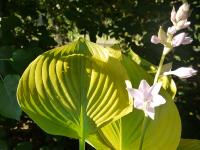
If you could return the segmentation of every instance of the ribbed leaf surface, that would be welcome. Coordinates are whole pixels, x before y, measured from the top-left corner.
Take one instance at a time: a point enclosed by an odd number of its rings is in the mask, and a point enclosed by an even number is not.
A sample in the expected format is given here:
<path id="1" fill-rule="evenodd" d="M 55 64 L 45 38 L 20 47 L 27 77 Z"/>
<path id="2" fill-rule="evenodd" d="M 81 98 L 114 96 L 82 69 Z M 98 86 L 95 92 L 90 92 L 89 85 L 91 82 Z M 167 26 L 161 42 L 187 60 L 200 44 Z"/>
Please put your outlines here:
<path id="1" fill-rule="evenodd" d="M 127 74 L 122 64 L 115 57 L 111 57 L 108 50 L 89 42 L 81 39 L 76 42 L 47 52 L 39 56 L 28 66 L 19 82 L 17 95 L 19 104 L 22 108 L 42 129 L 51 134 L 62 135 L 74 138 L 85 138 L 91 133 L 93 133 L 97 130 L 96 127 L 100 127 L 120 118 L 128 113 L 132 110 L 131 103 L 133 101 L 129 101 L 125 86 L 124 80 L 127 79 Z"/>
<path id="2" fill-rule="evenodd" d="M 180 138 L 181 128 L 181 124 L 178 111 L 174 103 L 171 99 L 171 96 L 166 92 L 162 89 L 161 93 L 165 98 L 167 100 L 166 104 L 156 108 L 155 120 L 151 120 L 149 119 L 145 136 L 144 141 L 143 150 L 174 150 L 177 148 Z M 118 150 L 135 150 L 139 149 L 139 142 L 141 134 L 142 123 L 144 118 L 144 113 L 140 110 L 134 109 L 133 112 L 127 115 L 121 119 L 104 127 L 99 130 L 98 134 L 92 135 L 87 140 L 95 147 L 99 150 L 109 149 Z M 138 88 L 139 83 L 142 79 L 146 79 L 150 83 L 152 83 L 152 77 L 145 72 L 138 64 L 131 60 L 128 56 L 123 56 L 122 63 L 125 67 L 131 80 L 132 84 L 134 88 Z"/>

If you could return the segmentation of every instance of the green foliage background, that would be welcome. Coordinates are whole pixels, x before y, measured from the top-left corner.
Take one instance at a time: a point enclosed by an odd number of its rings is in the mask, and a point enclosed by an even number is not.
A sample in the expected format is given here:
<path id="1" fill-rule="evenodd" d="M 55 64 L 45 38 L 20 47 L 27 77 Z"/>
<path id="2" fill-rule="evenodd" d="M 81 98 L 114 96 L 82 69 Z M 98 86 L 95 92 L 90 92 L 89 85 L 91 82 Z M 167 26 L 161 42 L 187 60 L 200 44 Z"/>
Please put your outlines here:
<path id="1" fill-rule="evenodd" d="M 21 75 L 29 63 L 40 54 L 45 51 L 64 44 L 74 40 L 81 36 L 89 37 L 91 41 L 96 42 L 97 37 L 114 38 L 119 42 L 121 47 L 125 50 L 131 48 L 138 54 L 152 63 L 157 64 L 161 54 L 162 45 L 153 45 L 150 41 L 151 36 L 157 33 L 159 26 L 162 25 L 165 29 L 172 24 L 169 19 L 171 10 L 173 5 L 177 8 L 182 4 L 182 1 L 174 0 L 173 1 L 167 0 L 112 0 L 108 1 L 104 0 L 28 0 L 2 0 L 0 3 L 0 59 L 5 59 L 0 61 L 0 74 L 3 82 L 8 75 Z M 40 130 L 31 120 L 23 113 L 19 121 L 0 116 L 0 149 L 64 149 L 65 146 L 71 149 L 77 149 L 78 143 L 71 139 L 67 139 L 63 137 L 49 135 Z M 200 76 L 198 75 L 188 80 L 179 80 L 175 78 L 177 84 L 178 90 L 176 97 L 176 103 L 179 109 L 182 120 L 183 131 L 182 138 L 193 138 L 200 139 L 200 83 Z M 167 62 L 174 61 L 173 68 L 181 66 L 186 66 L 193 65 L 194 68 L 199 70 L 200 64 L 200 33 L 200 15 L 198 14 L 200 7 L 200 2 L 196 0 L 187 1 L 191 6 L 192 11 L 189 19 L 192 23 L 189 33 L 194 39 L 193 44 L 182 47 L 175 48 L 174 53 L 169 56 Z M 10 89 L 15 88 L 12 85 Z"/>

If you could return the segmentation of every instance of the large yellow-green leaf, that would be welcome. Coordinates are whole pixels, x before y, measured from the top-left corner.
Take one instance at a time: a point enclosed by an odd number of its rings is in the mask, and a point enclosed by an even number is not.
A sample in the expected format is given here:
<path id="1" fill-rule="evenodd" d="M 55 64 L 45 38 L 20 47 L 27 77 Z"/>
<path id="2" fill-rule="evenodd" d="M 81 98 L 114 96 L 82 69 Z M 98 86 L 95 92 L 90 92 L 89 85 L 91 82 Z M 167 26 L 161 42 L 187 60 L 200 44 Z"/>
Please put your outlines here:
<path id="1" fill-rule="evenodd" d="M 178 150 L 200 150 L 200 140 L 194 139 L 181 139 L 181 140 L 177 149 Z"/>
<path id="2" fill-rule="evenodd" d="M 51 134 L 62 135 L 74 138 L 86 138 L 90 133 L 94 133 L 97 129 L 96 127 L 100 127 L 118 119 L 132 111 L 131 101 L 128 99 L 128 95 L 126 91 L 124 82 L 127 78 L 126 70 L 117 57 L 110 54 L 110 51 L 93 43 L 80 39 L 78 41 L 49 51 L 39 56 L 30 64 L 21 77 L 18 87 L 17 95 L 18 101 L 21 107 L 42 129 Z"/>
<path id="3" fill-rule="evenodd" d="M 171 99 L 171 97 L 166 91 L 162 89 L 161 93 L 165 98 L 167 102 L 163 105 L 157 108 L 156 107 L 156 111 L 155 120 L 149 120 L 147 125 L 147 129 L 145 134 L 143 146 L 143 150 L 175 150 L 177 147 L 180 139 L 181 133 L 181 124 L 179 114 L 176 107 L 174 103 Z M 142 124 L 144 117 L 144 113 L 140 110 L 134 109 L 133 112 L 120 119 L 115 122 L 108 125 L 100 129 L 97 133 L 92 135 L 87 139 L 96 149 L 101 150 L 107 149 L 120 150 L 139 150 L 139 144 L 141 133 Z M 152 76 L 146 73 L 136 62 L 132 60 L 130 56 L 123 56 L 122 63 L 125 67 L 128 73 L 130 79 L 134 88 L 138 88 L 139 83 L 142 79 L 146 79 L 150 83 L 152 83 Z"/>

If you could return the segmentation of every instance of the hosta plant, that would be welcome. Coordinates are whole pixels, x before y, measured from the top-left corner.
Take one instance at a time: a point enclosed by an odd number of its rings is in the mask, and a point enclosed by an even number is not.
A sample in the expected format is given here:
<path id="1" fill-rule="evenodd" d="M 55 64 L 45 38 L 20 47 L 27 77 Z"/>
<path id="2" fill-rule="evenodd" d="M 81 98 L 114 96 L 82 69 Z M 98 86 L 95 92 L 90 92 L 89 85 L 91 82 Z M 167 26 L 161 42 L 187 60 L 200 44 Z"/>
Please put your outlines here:
<path id="1" fill-rule="evenodd" d="M 114 150 L 174 150 L 178 147 L 181 135 L 181 124 L 179 114 L 173 99 L 176 92 L 175 84 L 169 75 L 176 75 L 182 78 L 190 77 L 198 72 L 192 68 L 182 67 L 172 72 L 169 64 L 164 65 L 165 57 L 172 51 L 174 47 L 191 43 L 192 39 L 185 33 L 176 34 L 176 32 L 189 26 L 191 22 L 187 21 L 189 12 L 189 5 L 185 2 L 177 11 L 173 8 L 171 15 L 171 19 L 173 26 L 168 28 L 166 33 L 161 26 L 157 35 L 152 36 L 151 41 L 155 44 L 161 43 L 163 46 L 163 53 L 158 67 L 155 66 L 141 58 L 131 51 L 124 53 L 120 50 L 109 48 L 105 48 L 81 38 L 78 40 L 67 45 L 53 49 L 42 54 L 35 59 L 27 68 L 20 79 L 17 91 L 17 98 L 22 110 L 26 112 L 39 126 L 49 134 L 60 135 L 72 138 L 79 139 L 79 150 L 85 150 L 85 141 L 96 149 L 101 150 L 111 149 Z"/>

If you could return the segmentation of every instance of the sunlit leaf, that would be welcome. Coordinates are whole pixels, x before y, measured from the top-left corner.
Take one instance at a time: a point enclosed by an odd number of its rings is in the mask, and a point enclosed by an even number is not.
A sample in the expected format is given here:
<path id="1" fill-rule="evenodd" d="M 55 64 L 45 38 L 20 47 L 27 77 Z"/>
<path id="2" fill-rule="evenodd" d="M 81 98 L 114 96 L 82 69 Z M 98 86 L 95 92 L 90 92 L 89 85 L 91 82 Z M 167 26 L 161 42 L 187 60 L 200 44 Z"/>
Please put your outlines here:
<path id="1" fill-rule="evenodd" d="M 151 120 L 149 119 L 145 135 L 143 147 L 144 150 L 172 150 L 177 148 L 180 139 L 181 131 L 181 124 L 179 114 L 176 107 L 169 94 L 163 90 L 161 90 L 161 94 L 164 96 L 167 101 L 166 104 L 156 108 L 155 120 Z M 92 135 L 87 139 L 93 146 L 99 150 L 107 149 L 120 150 L 128 150 L 132 149 L 134 150 L 139 148 L 139 144 L 141 133 L 142 124 L 144 117 L 144 113 L 140 110 L 133 109 L 133 112 L 125 116 L 121 119 L 102 128 L 98 132 L 98 134 Z M 150 83 L 152 83 L 152 76 L 147 74 L 145 70 L 138 65 L 135 61 L 131 60 L 131 57 L 127 56 L 123 56 L 122 63 L 125 67 L 128 73 L 130 79 L 134 88 L 138 88 L 139 83 L 143 79 L 147 80 Z"/>
<path id="2" fill-rule="evenodd" d="M 124 82 L 128 77 L 125 69 L 118 59 L 110 54 L 110 51 L 93 43 L 80 39 L 78 41 L 49 51 L 37 57 L 29 66 L 25 71 L 20 80 L 17 93 L 18 100 L 21 107 L 40 127 L 50 134 L 61 135 L 74 138 L 86 138 L 90 133 L 94 133 L 97 129 L 96 127 L 100 127 L 118 119 L 132 111 L 131 103 L 133 102 L 128 99 L 128 95 L 126 91 Z"/>

